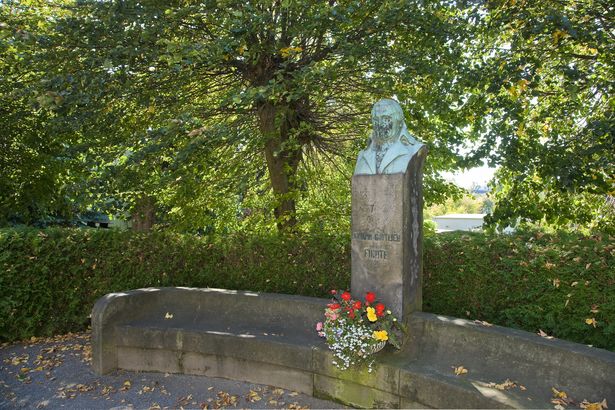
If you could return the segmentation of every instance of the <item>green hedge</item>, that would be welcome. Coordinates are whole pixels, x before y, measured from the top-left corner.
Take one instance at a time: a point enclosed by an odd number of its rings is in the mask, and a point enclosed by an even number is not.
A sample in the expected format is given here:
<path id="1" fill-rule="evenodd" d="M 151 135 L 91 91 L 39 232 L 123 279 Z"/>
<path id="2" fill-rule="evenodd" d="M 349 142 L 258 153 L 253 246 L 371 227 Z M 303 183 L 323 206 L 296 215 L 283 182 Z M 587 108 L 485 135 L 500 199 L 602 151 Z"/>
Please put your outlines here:
<path id="1" fill-rule="evenodd" d="M 162 232 L 144 234 L 127 231 L 83 229 L 1 229 L 0 234 L 0 340 L 14 340 L 84 329 L 95 300 L 106 293 L 150 286 L 184 286 L 229 288 L 325 297 L 330 288 L 348 288 L 350 280 L 349 236 L 308 235 L 297 237 L 236 235 L 213 239 Z M 539 329 L 561 338 L 615 350 L 615 245 L 612 237 L 585 237 L 570 234 L 546 235 L 539 233 L 520 233 L 513 236 L 452 233 L 432 236 L 425 239 L 424 274 L 424 309 L 431 312 L 480 320 L 535 332 Z M 592 318 L 596 319 L 596 328 L 584 321 Z"/>
<path id="2" fill-rule="evenodd" d="M 551 235 L 538 232 L 523 232 L 513 235 L 491 235 L 457 232 L 426 238 L 424 257 L 424 284 L 423 288 L 424 310 L 435 313 L 485 321 L 495 324 L 536 332 L 540 330 L 559 338 L 615 350 L 615 238 L 607 236 L 584 237 L 580 235 L 562 233 Z M 596 320 L 596 326 L 586 323 L 586 318 Z"/>
<path id="3" fill-rule="evenodd" d="M 194 236 L 155 232 L 146 234 L 112 230 L 78 229 L 55 229 L 43 230 L 29 229 L 13 230 L 0 228 L 0 340 L 14 340 L 27 338 L 33 335 L 51 335 L 85 328 L 93 303 L 106 293 L 151 286 L 176 286 L 209 287 L 319 296 L 326 295 L 328 289 L 349 286 L 349 237 L 334 238 L 313 236 L 302 238 L 231 236 L 211 241 Z"/>

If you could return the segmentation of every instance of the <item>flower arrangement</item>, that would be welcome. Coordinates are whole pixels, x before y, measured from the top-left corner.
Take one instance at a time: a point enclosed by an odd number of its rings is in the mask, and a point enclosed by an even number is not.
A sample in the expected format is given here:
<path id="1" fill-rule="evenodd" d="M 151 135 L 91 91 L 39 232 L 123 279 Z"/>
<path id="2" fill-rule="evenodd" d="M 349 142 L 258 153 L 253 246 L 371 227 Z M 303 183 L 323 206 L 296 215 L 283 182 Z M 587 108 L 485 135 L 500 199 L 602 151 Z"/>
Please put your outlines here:
<path id="1" fill-rule="evenodd" d="M 373 292 L 367 292 L 363 301 L 354 299 L 348 291 L 331 290 L 334 300 L 328 304 L 325 310 L 325 321 L 317 323 L 316 328 L 318 335 L 326 339 L 329 348 L 333 351 L 335 359 L 332 363 L 342 370 L 346 370 L 351 366 L 366 363 L 371 373 L 373 360 L 370 356 L 383 348 L 388 342 L 399 349 L 398 331 L 404 329 L 384 304 L 377 301 L 376 296 Z"/>

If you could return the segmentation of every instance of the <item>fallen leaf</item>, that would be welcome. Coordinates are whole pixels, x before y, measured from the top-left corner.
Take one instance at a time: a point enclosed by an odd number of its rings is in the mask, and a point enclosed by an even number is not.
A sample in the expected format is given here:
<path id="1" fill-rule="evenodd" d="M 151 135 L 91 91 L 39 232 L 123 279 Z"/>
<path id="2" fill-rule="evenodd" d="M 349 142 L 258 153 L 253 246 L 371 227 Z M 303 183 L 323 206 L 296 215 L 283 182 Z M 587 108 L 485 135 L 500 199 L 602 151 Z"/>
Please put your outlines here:
<path id="1" fill-rule="evenodd" d="M 221 391 L 217 393 L 217 397 L 220 399 L 216 400 L 216 405 L 220 407 L 236 406 L 237 402 L 237 396 L 229 395 L 231 394 Z"/>
<path id="2" fill-rule="evenodd" d="M 149 393 L 155 390 L 153 389 L 155 388 L 148 386 L 144 386 L 139 390 L 138 394 Z"/>
<path id="3" fill-rule="evenodd" d="M 191 394 L 190 395 L 179 398 L 177 402 L 175 407 L 178 407 L 182 408 L 189 405 L 193 397 Z"/>
<path id="4" fill-rule="evenodd" d="M 599 311 L 598 307 L 600 306 L 596 304 L 593 304 L 591 307 L 590 312 L 594 314 L 597 314 Z"/>
<path id="5" fill-rule="evenodd" d="M 171 319 L 173 318 L 173 314 L 172 314 L 168 312 L 166 312 L 165 317 L 165 319 Z"/>
<path id="6" fill-rule="evenodd" d="M 284 394 L 284 390 L 282 389 L 276 388 L 278 389 L 275 389 L 271 392 L 273 395 L 280 396 Z"/>
<path id="7" fill-rule="evenodd" d="M 474 319 L 474 323 L 487 327 L 491 327 L 494 325 L 490 323 L 485 321 L 475 320 Z"/>
<path id="8" fill-rule="evenodd" d="M 521 385 L 519 385 L 520 390 L 522 391 L 526 391 L 527 389 L 525 386 Z"/>
<path id="9" fill-rule="evenodd" d="M 550 336 L 542 330 L 540 328 L 539 331 L 537 334 L 542 337 L 548 339 L 552 339 L 555 337 L 551 336 Z"/>
<path id="10" fill-rule="evenodd" d="M 468 370 L 462 366 L 455 367 L 453 366 L 454 371 L 455 375 L 460 376 L 458 375 L 467 374 L 468 372 Z"/>
<path id="11" fill-rule="evenodd" d="M 294 391 L 288 394 L 290 395 L 288 396 L 293 397 L 298 396 L 299 394 L 298 392 L 294 392 Z"/>
<path id="12" fill-rule="evenodd" d="M 556 278 L 552 280 L 553 286 L 557 288 L 559 288 L 560 284 L 560 279 L 558 278 Z"/>
<path id="13" fill-rule="evenodd" d="M 121 388 L 118 390 L 122 391 L 126 391 L 130 389 L 131 387 L 131 382 L 128 380 L 126 380 L 123 384 Z"/>
<path id="14" fill-rule="evenodd" d="M 597 324 L 597 320 L 596 322 L 595 318 L 587 318 L 586 320 L 585 318 L 585 323 L 589 325 L 591 325 L 595 328 Z"/>
<path id="15" fill-rule="evenodd" d="M 488 386 L 494 388 L 498 390 L 507 390 L 513 388 L 517 386 L 515 382 L 511 381 L 510 379 L 506 379 L 503 383 L 489 383 Z"/>
<path id="16" fill-rule="evenodd" d="M 574 287 L 578 285 L 578 281 L 575 281 L 571 283 L 571 287 Z"/>
<path id="17" fill-rule="evenodd" d="M 251 389 L 246 397 L 246 400 L 250 402 L 254 402 L 259 401 L 262 399 L 258 394 L 258 393 L 252 390 Z"/>
<path id="18" fill-rule="evenodd" d="M 108 395 L 109 394 L 114 392 L 116 390 L 112 387 L 114 386 L 104 386 L 101 392 L 101 395 L 104 396 Z"/>
<path id="19" fill-rule="evenodd" d="M 583 400 L 583 402 L 579 404 L 581 408 L 587 410 L 600 410 L 607 409 L 607 402 L 604 398 L 602 402 L 597 402 L 591 403 L 586 400 Z"/>
<path id="20" fill-rule="evenodd" d="M 566 393 L 567 392 L 562 391 L 558 391 L 558 390 L 552 387 L 552 391 L 555 398 L 565 399 L 568 397 Z"/>
<path id="21" fill-rule="evenodd" d="M 564 391 L 560 391 L 555 388 L 552 387 L 553 398 L 551 399 L 551 403 L 555 405 L 557 409 L 559 405 L 562 408 L 569 405 L 573 403 L 572 399 L 568 397 L 567 393 Z"/>

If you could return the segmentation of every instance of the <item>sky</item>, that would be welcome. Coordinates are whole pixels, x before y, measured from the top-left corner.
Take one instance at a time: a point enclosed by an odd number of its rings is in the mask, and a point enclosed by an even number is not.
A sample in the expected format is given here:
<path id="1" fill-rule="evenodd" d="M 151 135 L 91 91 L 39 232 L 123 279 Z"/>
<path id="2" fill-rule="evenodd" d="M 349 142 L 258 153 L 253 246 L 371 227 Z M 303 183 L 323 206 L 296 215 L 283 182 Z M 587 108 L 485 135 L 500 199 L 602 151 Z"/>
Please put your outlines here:
<path id="1" fill-rule="evenodd" d="M 468 189 L 475 185 L 486 186 L 489 181 L 493 176 L 496 170 L 495 168 L 491 168 L 487 166 L 480 167 L 472 168 L 462 172 L 457 172 L 453 173 L 449 172 L 443 172 L 442 175 L 445 179 L 452 182 L 461 187 Z"/>

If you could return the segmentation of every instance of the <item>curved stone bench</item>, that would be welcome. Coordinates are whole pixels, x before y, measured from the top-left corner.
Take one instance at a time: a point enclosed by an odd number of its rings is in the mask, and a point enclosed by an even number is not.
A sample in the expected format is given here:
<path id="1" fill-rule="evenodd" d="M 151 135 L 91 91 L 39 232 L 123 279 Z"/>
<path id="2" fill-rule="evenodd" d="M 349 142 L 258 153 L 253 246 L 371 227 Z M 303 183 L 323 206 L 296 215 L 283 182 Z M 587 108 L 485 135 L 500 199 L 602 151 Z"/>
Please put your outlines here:
<path id="1" fill-rule="evenodd" d="M 153 288 L 106 295 L 97 302 L 92 313 L 93 369 L 100 374 L 119 369 L 193 374 L 227 378 L 276 386 L 338 401 L 358 407 L 515 408 L 553 408 L 551 387 L 563 390 L 579 401 L 583 400 L 615 402 L 615 353 L 558 340 L 547 340 L 529 333 L 495 326 L 486 327 L 465 320 L 414 312 L 409 323 L 409 339 L 402 351 L 389 350 L 379 353 L 373 374 L 365 370 L 341 371 L 331 364 L 332 356 L 324 341 L 316 335 L 314 324 L 322 319 L 327 300 L 307 297 L 211 289 L 175 288 Z M 500 390 L 489 383 L 503 383 L 508 378 L 525 387 Z M 453 366 L 463 366 L 470 371 L 460 377 L 453 374 Z"/>

